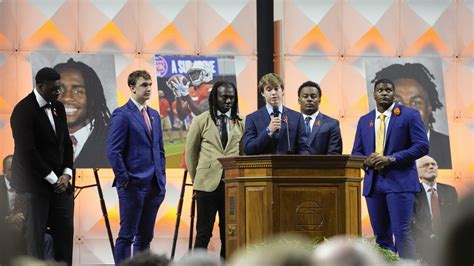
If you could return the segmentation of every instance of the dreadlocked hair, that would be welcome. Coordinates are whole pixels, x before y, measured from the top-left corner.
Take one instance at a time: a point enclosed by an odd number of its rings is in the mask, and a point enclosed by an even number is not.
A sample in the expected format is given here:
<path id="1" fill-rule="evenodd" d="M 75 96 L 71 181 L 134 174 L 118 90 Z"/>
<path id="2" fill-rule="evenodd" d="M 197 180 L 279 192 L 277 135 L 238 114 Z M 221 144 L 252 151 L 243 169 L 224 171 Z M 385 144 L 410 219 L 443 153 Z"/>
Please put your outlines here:
<path id="1" fill-rule="evenodd" d="M 214 123 L 218 123 L 217 122 L 218 113 L 217 115 L 218 108 L 217 99 L 217 91 L 219 87 L 231 88 L 234 90 L 235 94 L 235 100 L 233 105 L 231 108 L 231 120 L 234 121 L 239 121 L 243 120 L 238 116 L 238 96 L 236 87 L 232 82 L 224 81 L 218 81 L 214 83 L 208 98 L 209 106 L 209 112 Z"/>
<path id="2" fill-rule="evenodd" d="M 371 83 L 374 83 L 383 78 L 391 80 L 395 83 L 401 79 L 412 79 L 419 83 L 423 89 L 427 92 L 428 98 L 433 111 L 435 111 L 444 107 L 439 98 L 439 95 L 434 82 L 435 78 L 430 72 L 423 64 L 419 63 L 405 63 L 404 65 L 400 64 L 393 64 L 389 66 L 384 68 L 375 74 L 375 76 Z M 431 113 L 429 120 L 430 127 L 436 121 Z"/>
<path id="3" fill-rule="evenodd" d="M 106 126 L 108 125 L 110 120 L 111 114 L 107 106 L 105 97 L 104 93 L 104 89 L 98 76 L 96 72 L 89 66 L 82 62 L 78 61 L 74 61 L 71 57 L 66 63 L 61 63 L 56 65 L 54 69 L 59 72 L 66 70 L 76 70 L 80 72 L 84 80 L 84 86 L 86 91 L 87 99 L 87 116 L 91 121 L 95 119 L 95 123 L 102 123 Z"/>

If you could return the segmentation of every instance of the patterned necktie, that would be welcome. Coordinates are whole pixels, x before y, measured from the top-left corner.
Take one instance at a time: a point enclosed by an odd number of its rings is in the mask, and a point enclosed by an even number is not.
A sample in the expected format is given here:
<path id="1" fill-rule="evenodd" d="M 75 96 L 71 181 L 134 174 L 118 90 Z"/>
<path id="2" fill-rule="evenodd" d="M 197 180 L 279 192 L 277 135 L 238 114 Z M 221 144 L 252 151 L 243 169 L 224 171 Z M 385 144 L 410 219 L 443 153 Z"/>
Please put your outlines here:
<path id="1" fill-rule="evenodd" d="M 141 111 L 143 117 L 148 130 L 147 132 L 150 136 L 151 134 L 151 124 L 147 115 L 146 111 L 146 107 L 143 107 Z"/>
<path id="2" fill-rule="evenodd" d="M 224 149 L 225 149 L 228 141 L 227 123 L 227 116 L 225 115 L 220 115 L 220 132 L 221 142 Z"/>
<path id="3" fill-rule="evenodd" d="M 305 122 L 306 136 L 307 134 L 308 138 L 311 133 L 310 120 L 311 122 L 312 117 L 309 116 L 305 118 Z"/>
<path id="4" fill-rule="evenodd" d="M 384 114 L 380 114 L 379 118 L 380 120 L 379 128 L 377 132 L 376 141 L 376 153 L 382 154 L 383 156 L 384 148 L 385 130 L 385 116 Z"/>
<path id="5" fill-rule="evenodd" d="M 441 221 L 440 210 L 439 200 L 436 188 L 432 187 L 429 190 L 430 193 L 431 191 L 431 201 L 432 221 L 432 227 L 434 231 L 439 231 Z"/>

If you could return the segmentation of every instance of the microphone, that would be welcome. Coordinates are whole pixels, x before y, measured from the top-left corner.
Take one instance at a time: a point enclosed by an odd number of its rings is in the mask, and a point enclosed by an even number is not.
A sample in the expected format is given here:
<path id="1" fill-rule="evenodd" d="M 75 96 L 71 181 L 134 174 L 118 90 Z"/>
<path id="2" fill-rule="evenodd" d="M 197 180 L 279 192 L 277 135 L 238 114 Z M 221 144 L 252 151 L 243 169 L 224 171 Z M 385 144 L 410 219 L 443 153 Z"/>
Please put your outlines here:
<path id="1" fill-rule="evenodd" d="M 278 106 L 273 106 L 273 117 L 277 118 L 278 117 L 279 117 L 280 112 Z M 279 138 L 279 129 L 277 129 L 274 133 L 275 137 Z"/>
<path id="2" fill-rule="evenodd" d="M 278 106 L 273 106 L 273 116 L 275 117 L 279 117 L 279 113 L 280 113 Z"/>

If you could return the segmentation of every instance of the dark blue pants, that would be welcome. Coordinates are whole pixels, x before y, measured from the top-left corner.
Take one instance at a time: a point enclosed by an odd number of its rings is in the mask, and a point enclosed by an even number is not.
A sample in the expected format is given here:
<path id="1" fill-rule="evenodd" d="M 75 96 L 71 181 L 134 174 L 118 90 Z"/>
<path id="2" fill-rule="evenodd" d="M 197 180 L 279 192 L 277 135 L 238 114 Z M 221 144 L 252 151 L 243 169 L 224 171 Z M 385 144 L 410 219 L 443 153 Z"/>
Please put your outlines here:
<path id="1" fill-rule="evenodd" d="M 376 192 L 366 197 L 366 200 L 371 223 L 376 239 L 376 243 L 383 248 L 397 252 L 401 258 L 406 258 L 413 259 L 416 257 L 415 250 L 415 246 L 410 227 L 412 219 L 414 200 L 414 193 L 409 192 L 405 193 L 378 193 Z M 395 238 L 395 245 L 393 239 L 393 238 Z"/>
<path id="2" fill-rule="evenodd" d="M 121 187 L 117 187 L 119 201 L 120 221 L 120 230 L 116 241 L 114 254 L 116 266 L 131 256 L 131 247 L 133 243 L 133 254 L 148 250 L 154 234 L 154 227 L 157 214 L 159 208 L 164 199 L 165 193 L 161 192 L 155 177 L 149 185 L 143 185 L 131 183 L 125 188 Z"/>

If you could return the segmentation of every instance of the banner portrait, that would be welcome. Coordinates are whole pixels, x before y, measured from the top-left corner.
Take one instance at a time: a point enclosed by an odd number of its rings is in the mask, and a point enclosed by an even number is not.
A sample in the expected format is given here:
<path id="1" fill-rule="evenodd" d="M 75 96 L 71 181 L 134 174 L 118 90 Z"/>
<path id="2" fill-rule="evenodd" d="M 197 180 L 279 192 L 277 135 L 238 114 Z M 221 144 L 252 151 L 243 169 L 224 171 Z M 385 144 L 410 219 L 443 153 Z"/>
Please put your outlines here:
<path id="1" fill-rule="evenodd" d="M 44 67 L 51 67 L 58 71 L 61 76 L 61 82 L 62 90 L 58 98 L 65 106 L 70 137 L 74 148 L 74 168 L 111 168 L 106 153 L 106 148 L 108 129 L 111 113 L 117 106 L 115 63 L 113 54 L 75 54 L 38 52 L 31 55 L 32 70 L 33 76 L 40 69 Z"/>
<path id="2" fill-rule="evenodd" d="M 182 157 L 187 130 L 194 117 L 209 109 L 208 99 L 209 93 L 214 83 L 219 80 L 225 80 L 236 84 L 235 65 L 233 56 L 212 57 L 210 56 L 191 56 L 155 55 L 155 59 L 160 111 L 167 162 L 167 168 L 185 168 L 184 160 Z"/>
<path id="3" fill-rule="evenodd" d="M 446 108 L 445 91 L 441 59 L 437 58 L 405 58 L 401 59 L 383 58 L 382 57 L 365 59 L 366 79 L 370 109 L 374 109 L 373 94 L 373 85 L 378 79 L 386 78 L 395 83 L 395 101 L 401 104 L 418 110 L 425 126 L 430 145 L 429 150 L 429 156 L 433 157 L 437 162 L 440 169 L 452 169 L 449 135 Z"/>

